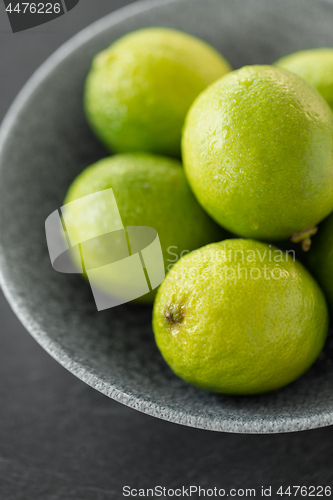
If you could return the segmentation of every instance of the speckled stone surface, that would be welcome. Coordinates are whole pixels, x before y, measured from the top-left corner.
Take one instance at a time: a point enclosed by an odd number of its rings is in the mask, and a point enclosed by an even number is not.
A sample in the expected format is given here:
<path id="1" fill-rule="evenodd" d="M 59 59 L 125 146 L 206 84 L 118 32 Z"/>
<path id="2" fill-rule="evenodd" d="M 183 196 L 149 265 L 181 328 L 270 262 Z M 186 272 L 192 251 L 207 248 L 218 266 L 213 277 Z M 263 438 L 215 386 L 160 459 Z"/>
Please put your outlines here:
<path id="1" fill-rule="evenodd" d="M 147 25 L 173 26 L 202 37 L 220 49 L 236 68 L 248 63 L 269 63 L 286 53 L 305 47 L 333 45 L 333 5 L 325 1 L 297 0 L 246 0 L 178 0 L 159 4 L 151 2 L 138 3 L 106 18 L 82 32 L 59 51 L 36 73 L 16 101 L 2 127 L 0 159 L 0 250 L 1 284 L 14 310 L 37 341 L 60 363 L 91 386 L 122 403 L 154 416 L 184 425 L 220 431 L 255 433 L 288 432 L 333 424 L 333 367 L 330 356 L 330 346 L 312 369 L 298 381 L 283 390 L 262 397 L 238 398 L 218 396 L 192 388 L 173 375 L 161 358 L 154 343 L 151 327 L 151 308 L 129 305 L 97 313 L 89 287 L 79 277 L 59 274 L 52 270 L 47 252 L 43 222 L 51 212 L 60 206 L 68 185 L 80 170 L 105 154 L 86 125 L 81 106 L 82 86 L 92 55 L 126 32 Z"/>

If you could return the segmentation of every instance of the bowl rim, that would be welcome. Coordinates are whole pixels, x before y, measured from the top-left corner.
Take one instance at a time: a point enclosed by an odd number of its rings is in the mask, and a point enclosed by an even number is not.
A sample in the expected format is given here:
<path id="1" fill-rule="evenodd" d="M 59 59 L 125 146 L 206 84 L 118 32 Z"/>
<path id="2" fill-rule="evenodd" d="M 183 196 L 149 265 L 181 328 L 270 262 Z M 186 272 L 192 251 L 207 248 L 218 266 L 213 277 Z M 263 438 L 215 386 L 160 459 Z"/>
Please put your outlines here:
<path id="1" fill-rule="evenodd" d="M 208 417 L 191 416 L 180 410 L 171 410 L 156 403 L 143 401 L 140 397 L 128 394 L 110 385 L 84 367 L 78 362 L 73 360 L 60 345 L 54 345 L 54 341 L 48 337 L 47 331 L 41 327 L 21 298 L 16 293 L 5 273 L 6 261 L 3 243 L 0 236 L 0 286 L 10 306 L 22 324 L 43 349 L 61 365 L 86 384 L 118 402 L 154 417 L 174 423 L 195 428 L 214 431 L 244 434 L 272 434 L 306 430 L 333 425 L 333 410 L 307 416 L 295 417 L 289 416 L 284 419 L 273 420 L 269 417 L 258 420 L 241 418 L 231 420 L 227 418 L 219 420 Z M 54 68 L 72 54 L 82 44 L 89 41 L 97 34 L 135 15 L 163 5 L 182 2 L 184 0 L 141 0 L 123 7 L 109 14 L 94 22 L 80 31 L 63 44 L 41 64 L 24 85 L 10 106 L 2 122 L 0 129 L 0 169 L 4 168 L 2 160 L 4 148 L 19 115 L 21 111 L 42 82 Z M 323 4 L 327 0 L 321 0 Z"/>

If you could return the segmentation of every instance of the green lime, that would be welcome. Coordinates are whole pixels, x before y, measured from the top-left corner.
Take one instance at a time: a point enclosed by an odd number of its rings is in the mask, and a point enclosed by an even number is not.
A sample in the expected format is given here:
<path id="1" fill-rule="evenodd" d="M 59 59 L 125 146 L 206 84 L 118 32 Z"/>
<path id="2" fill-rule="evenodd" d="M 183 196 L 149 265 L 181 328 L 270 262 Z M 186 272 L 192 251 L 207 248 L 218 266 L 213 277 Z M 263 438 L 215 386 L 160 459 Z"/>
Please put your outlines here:
<path id="1" fill-rule="evenodd" d="M 305 263 L 319 283 L 325 293 L 329 306 L 333 311 L 333 214 L 332 214 L 320 224 L 317 235 L 313 239 L 310 250 L 306 255 L 306 259 Z"/>
<path id="2" fill-rule="evenodd" d="M 332 108 L 333 106 L 333 48 L 318 48 L 320 49 L 304 50 L 288 55 L 278 60 L 274 65 L 278 67 L 283 68 L 301 77 L 316 88 Z"/>
<path id="3" fill-rule="evenodd" d="M 301 231 L 306 231 L 324 219 L 333 209 L 333 113 L 317 90 L 296 75 L 285 70 L 269 66 L 248 66 L 228 74 L 207 88 L 196 100 L 190 109 L 185 122 L 182 145 L 185 172 L 198 201 L 215 220 L 230 231 L 241 236 L 267 240 L 278 240 L 285 239 Z"/>
<path id="4" fill-rule="evenodd" d="M 87 196 L 112 188 L 121 220 L 117 228 L 132 226 L 146 226 L 154 228 L 158 234 L 162 249 L 166 271 L 184 254 L 210 242 L 219 240 L 225 236 L 223 230 L 205 213 L 196 200 L 189 187 L 181 164 L 177 160 L 146 153 L 131 153 L 105 158 L 92 165 L 79 174 L 70 187 L 65 199 L 65 224 L 70 227 L 73 240 L 80 242 L 91 240 L 89 245 L 85 244 L 84 260 L 93 263 L 98 267 L 101 263 L 108 264 L 112 255 L 122 256 L 124 242 L 122 238 L 114 238 L 110 236 L 101 237 L 110 227 L 115 225 L 114 211 L 105 206 L 105 198 Z M 141 299 L 145 302 L 152 301 L 154 294 L 149 294 Z M 120 288 L 121 275 L 111 278 L 119 281 Z M 81 199 L 80 204 L 70 202 Z M 100 238 L 95 237 L 100 234 Z"/>
<path id="5" fill-rule="evenodd" d="M 156 341 L 162 355 L 171 368 L 178 376 L 197 387 L 215 392 L 238 395 L 261 393 L 280 388 L 292 382 L 305 372 L 316 359 L 324 345 L 328 328 L 328 312 L 324 296 L 314 279 L 298 261 L 294 260 L 292 253 L 285 253 L 273 246 L 252 240 L 234 239 L 208 245 L 184 256 L 169 272 L 157 293 L 153 314 L 153 327 Z"/>
<path id="6" fill-rule="evenodd" d="M 205 42 L 188 34 L 168 28 L 147 28 L 125 35 L 95 57 L 86 82 L 84 99 L 87 118 L 96 134 L 107 147 L 116 152 L 126 152 L 145 151 L 173 156 L 180 156 L 181 131 L 186 114 L 195 97 L 212 82 L 231 70 L 227 61 L 211 46 Z"/>

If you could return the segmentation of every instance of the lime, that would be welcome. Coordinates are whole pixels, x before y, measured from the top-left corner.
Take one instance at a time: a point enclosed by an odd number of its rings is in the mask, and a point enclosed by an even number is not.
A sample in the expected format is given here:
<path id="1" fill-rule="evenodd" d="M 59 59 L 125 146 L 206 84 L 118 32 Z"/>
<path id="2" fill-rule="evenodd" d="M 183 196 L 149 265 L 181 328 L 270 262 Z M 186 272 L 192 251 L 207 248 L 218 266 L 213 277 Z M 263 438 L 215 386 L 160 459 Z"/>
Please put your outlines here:
<path id="1" fill-rule="evenodd" d="M 306 259 L 305 263 L 319 283 L 325 293 L 329 306 L 333 311 L 333 214 L 332 214 L 320 224 L 317 235 L 313 239 L 312 245 L 310 250 L 306 255 Z"/>
<path id="2" fill-rule="evenodd" d="M 99 263 L 108 264 L 111 256 L 119 254 L 121 259 L 124 243 L 123 239 L 104 236 L 106 229 L 115 223 L 109 219 L 115 216 L 105 205 L 105 199 L 101 197 L 92 198 L 88 196 L 112 188 L 123 226 L 146 226 L 154 228 L 158 234 L 161 245 L 166 271 L 184 254 L 210 242 L 219 240 L 224 237 L 223 231 L 204 211 L 197 202 L 189 187 L 181 164 L 177 160 L 146 153 L 129 153 L 105 158 L 85 169 L 72 183 L 65 198 L 65 219 L 74 240 L 79 242 L 91 240 L 91 244 L 85 246 L 84 260 L 95 263 L 98 268 Z M 153 295 L 149 294 L 141 300 L 151 302 Z M 75 200 L 82 198 L 80 204 L 70 204 Z"/>
<path id="3" fill-rule="evenodd" d="M 181 129 L 188 109 L 195 98 L 205 87 L 231 70 L 229 64 L 215 49 L 205 42 L 188 34 L 176 30 L 164 28 L 148 28 L 136 31 L 124 36 L 94 58 L 85 86 L 85 106 L 87 118 L 96 134 L 107 148 L 120 153 L 125 152 L 146 151 L 173 156 L 180 156 Z"/>
<path id="4" fill-rule="evenodd" d="M 333 209 L 333 113 L 317 90 L 296 75 L 285 70 L 269 66 L 248 66 L 228 74 L 207 88 L 194 102 L 187 115 L 182 142 L 184 168 L 190 184 L 199 202 L 215 220 L 230 231 L 241 236 L 267 240 L 279 240 L 288 238 L 297 232 L 307 231 L 327 216 Z"/>
<path id="5" fill-rule="evenodd" d="M 283 252 L 274 246 L 252 240 L 234 239 L 208 245 L 184 256 L 169 272 L 157 293 L 153 314 L 153 327 L 157 345 L 167 363 L 178 376 L 197 387 L 215 392 L 238 395 L 261 393 L 279 388 L 295 380 L 307 370 L 316 359 L 324 344 L 328 328 L 328 312 L 324 296 L 314 279 L 298 261 L 294 260 L 292 254 Z"/>
<path id="6" fill-rule="evenodd" d="M 275 66 L 291 71 L 304 79 L 316 88 L 332 108 L 333 106 L 333 48 L 318 48 L 320 49 L 304 50 L 288 55 L 276 61 Z"/>

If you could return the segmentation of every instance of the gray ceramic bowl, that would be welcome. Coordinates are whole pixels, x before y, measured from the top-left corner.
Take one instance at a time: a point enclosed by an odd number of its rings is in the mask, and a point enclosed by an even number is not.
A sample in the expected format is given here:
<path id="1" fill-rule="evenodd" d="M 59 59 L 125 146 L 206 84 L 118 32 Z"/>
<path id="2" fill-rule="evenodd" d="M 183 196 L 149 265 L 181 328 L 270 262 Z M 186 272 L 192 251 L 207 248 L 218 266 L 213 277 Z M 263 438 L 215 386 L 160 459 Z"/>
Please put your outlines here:
<path id="1" fill-rule="evenodd" d="M 52 56 L 36 73 L 24 88 L 10 110 L 1 130 L 0 173 L 0 242 L 1 285 L 12 307 L 31 334 L 57 361 L 89 385 L 120 402 L 151 415 L 184 425 L 219 431 L 258 433 L 295 431 L 333 424 L 333 368 L 328 350 L 306 375 L 285 389 L 259 397 L 223 397 L 195 389 L 174 376 L 162 359 L 155 345 L 151 327 L 151 308 L 131 304 L 97 313 L 90 289 L 79 276 L 56 273 L 51 267 L 46 245 L 44 223 L 47 216 L 61 205 L 68 185 L 82 169 L 105 154 L 86 124 L 82 109 L 82 86 L 93 55 L 120 36 L 134 29 L 151 25 L 176 27 L 203 38 L 218 48 L 236 68 L 246 64 L 270 63 L 284 54 L 306 47 L 333 46 L 333 4 L 326 1 L 296 0 L 174 0 L 161 3 L 149 2 L 137 3 L 97 22 L 76 36 Z"/>

